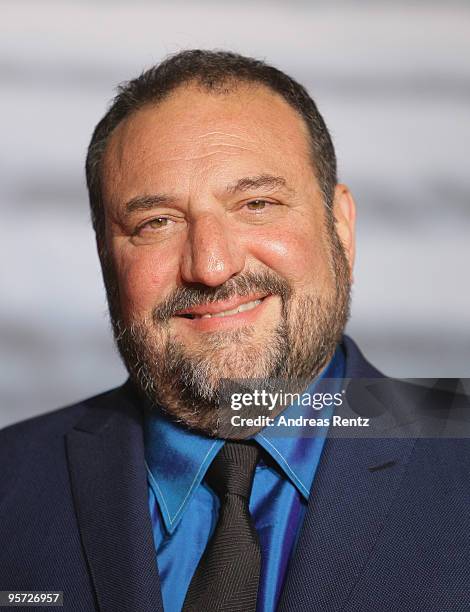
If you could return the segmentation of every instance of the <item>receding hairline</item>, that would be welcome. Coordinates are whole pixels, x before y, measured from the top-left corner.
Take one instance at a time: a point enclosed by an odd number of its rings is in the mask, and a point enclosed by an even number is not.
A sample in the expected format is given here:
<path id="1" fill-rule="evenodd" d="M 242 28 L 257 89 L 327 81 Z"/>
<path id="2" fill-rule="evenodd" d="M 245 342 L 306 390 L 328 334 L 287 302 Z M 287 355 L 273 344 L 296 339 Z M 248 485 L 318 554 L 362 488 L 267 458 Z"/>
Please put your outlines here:
<path id="1" fill-rule="evenodd" d="M 259 90 L 265 92 L 280 102 L 284 106 L 289 108 L 298 118 L 302 124 L 307 135 L 311 135 L 306 121 L 299 110 L 292 104 L 280 93 L 265 83 L 255 80 L 248 80 L 247 78 L 235 77 L 230 74 L 222 84 L 218 82 L 213 85 L 209 86 L 199 79 L 194 77 L 176 85 L 168 91 L 161 95 L 156 95 L 154 99 L 150 99 L 143 102 L 128 112 L 113 128 L 109 133 L 106 140 L 109 140 L 118 127 L 137 114 L 142 111 L 151 108 L 156 108 L 170 101 L 174 97 L 178 96 L 183 91 L 189 91 L 194 88 L 200 93 L 205 94 L 210 97 L 225 96 L 229 96 L 241 90 L 246 92 Z"/>
<path id="2" fill-rule="evenodd" d="M 132 110 L 117 123 L 107 136 L 103 144 L 103 149 L 101 154 L 99 174 L 102 182 L 105 159 L 109 150 L 109 145 L 118 132 L 123 129 L 125 125 L 140 113 L 154 109 L 155 110 L 185 91 L 189 92 L 193 88 L 209 97 L 222 96 L 230 96 L 241 90 L 246 92 L 259 90 L 264 92 L 278 101 L 280 105 L 289 110 L 298 119 L 297 124 L 301 130 L 305 146 L 304 152 L 312 163 L 314 173 L 316 172 L 315 161 L 312 156 L 312 139 L 307 122 L 300 112 L 281 94 L 267 84 L 260 81 L 243 78 L 239 78 L 229 75 L 222 84 L 217 81 L 215 88 L 207 85 L 201 80 L 197 78 L 192 78 L 177 85 L 163 95 L 153 100 L 148 100 Z"/>

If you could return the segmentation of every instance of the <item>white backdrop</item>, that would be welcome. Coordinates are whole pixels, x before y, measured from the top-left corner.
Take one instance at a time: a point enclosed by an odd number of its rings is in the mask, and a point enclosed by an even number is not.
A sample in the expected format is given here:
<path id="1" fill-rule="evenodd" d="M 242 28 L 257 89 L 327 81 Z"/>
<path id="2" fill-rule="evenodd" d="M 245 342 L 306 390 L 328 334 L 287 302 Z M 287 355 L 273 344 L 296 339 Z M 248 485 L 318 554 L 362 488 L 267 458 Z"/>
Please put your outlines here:
<path id="1" fill-rule="evenodd" d="M 470 181 L 469 168 L 470 116 L 470 5 L 465 2 L 316 2 L 145 2 L 66 2 L 13 0 L 0 2 L 2 29 L 0 40 L 1 121 L 0 172 L 2 298 L 0 302 L 0 426 L 64 405 L 119 384 L 126 375 L 114 350 L 106 314 L 106 305 L 89 217 L 83 170 L 85 152 L 93 127 L 103 113 L 117 83 L 132 77 L 170 52 L 193 47 L 229 49 L 268 60 L 304 83 L 316 100 L 332 132 L 338 154 L 340 178 L 350 186 L 358 202 L 358 255 L 352 314 L 348 330 L 376 365 L 394 376 L 470 376 Z"/>

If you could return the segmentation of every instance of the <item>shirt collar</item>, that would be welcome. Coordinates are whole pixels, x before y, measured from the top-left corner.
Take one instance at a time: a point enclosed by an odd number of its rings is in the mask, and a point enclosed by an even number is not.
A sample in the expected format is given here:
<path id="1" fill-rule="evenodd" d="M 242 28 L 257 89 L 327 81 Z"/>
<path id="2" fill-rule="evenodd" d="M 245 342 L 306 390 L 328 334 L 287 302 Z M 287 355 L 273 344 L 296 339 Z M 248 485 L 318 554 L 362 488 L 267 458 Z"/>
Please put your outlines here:
<path id="1" fill-rule="evenodd" d="M 194 492 L 202 481 L 209 466 L 225 440 L 209 438 L 184 428 L 166 418 L 158 412 L 146 412 L 145 423 L 145 446 L 146 464 L 149 483 L 157 499 L 166 529 L 169 533 L 173 532 L 182 516 Z M 290 436 L 280 437 L 274 434 L 274 429 L 266 427 L 253 437 L 266 451 L 296 487 L 306 500 L 308 497 L 328 427 L 322 428 L 319 436 L 312 437 Z M 312 394 L 318 380 L 328 378 L 342 379 L 344 375 L 344 355 L 342 347 L 339 345 L 330 363 L 310 386 L 307 392 Z M 282 413 L 287 416 L 297 407 L 291 406 Z"/>

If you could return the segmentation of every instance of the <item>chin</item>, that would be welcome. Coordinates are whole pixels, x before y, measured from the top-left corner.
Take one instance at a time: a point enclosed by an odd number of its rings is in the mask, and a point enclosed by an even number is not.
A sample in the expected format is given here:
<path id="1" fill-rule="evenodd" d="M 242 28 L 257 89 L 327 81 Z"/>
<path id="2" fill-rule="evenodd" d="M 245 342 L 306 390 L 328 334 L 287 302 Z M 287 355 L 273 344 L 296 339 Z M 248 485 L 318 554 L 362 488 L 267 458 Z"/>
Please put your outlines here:
<path id="1" fill-rule="evenodd" d="M 227 332 L 216 332 L 206 335 L 204 341 L 190 344 L 182 343 L 186 358 L 208 365 L 214 378 L 255 378 L 263 377 L 280 352 L 278 337 L 273 339 L 273 334 L 262 333 L 258 335 L 254 327 L 250 326 Z"/>

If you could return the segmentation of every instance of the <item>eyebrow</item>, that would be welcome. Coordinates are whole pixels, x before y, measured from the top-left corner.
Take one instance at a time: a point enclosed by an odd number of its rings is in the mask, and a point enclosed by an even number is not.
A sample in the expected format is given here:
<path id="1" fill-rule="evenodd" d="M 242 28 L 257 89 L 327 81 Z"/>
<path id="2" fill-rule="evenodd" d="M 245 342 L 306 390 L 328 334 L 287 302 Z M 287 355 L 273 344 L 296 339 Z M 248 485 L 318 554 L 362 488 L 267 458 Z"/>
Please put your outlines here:
<path id="1" fill-rule="evenodd" d="M 242 178 L 227 187 L 227 191 L 230 193 L 243 192 L 252 189 L 268 188 L 273 190 L 283 188 L 289 191 L 293 192 L 293 189 L 288 188 L 286 179 L 283 177 L 266 174 L 255 176 Z"/>
<path id="2" fill-rule="evenodd" d="M 231 184 L 226 187 L 227 192 L 233 194 L 240 192 L 265 188 L 273 190 L 282 188 L 292 193 L 295 193 L 293 189 L 289 188 L 284 177 L 266 174 L 250 177 L 244 177 Z M 166 194 L 152 194 L 148 195 L 137 196 L 128 201 L 124 206 L 125 213 L 130 214 L 137 211 L 150 210 L 161 205 L 168 205 L 174 203 L 177 198 Z"/>
<path id="3" fill-rule="evenodd" d="M 128 201 L 125 205 L 125 212 L 128 214 L 141 210 L 149 210 L 160 205 L 173 203 L 176 199 L 174 197 L 164 194 L 155 194 L 149 195 L 137 196 Z"/>

